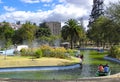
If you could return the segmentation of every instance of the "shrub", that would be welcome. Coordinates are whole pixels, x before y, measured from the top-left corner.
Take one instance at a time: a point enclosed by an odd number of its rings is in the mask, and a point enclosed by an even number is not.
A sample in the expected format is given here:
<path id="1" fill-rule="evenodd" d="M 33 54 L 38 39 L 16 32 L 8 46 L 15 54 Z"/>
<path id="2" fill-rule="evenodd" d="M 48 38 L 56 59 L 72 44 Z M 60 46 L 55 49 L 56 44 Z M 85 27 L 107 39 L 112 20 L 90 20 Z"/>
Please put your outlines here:
<path id="1" fill-rule="evenodd" d="M 43 57 L 49 57 L 50 56 L 50 52 L 52 48 L 51 47 L 47 45 L 44 45 L 40 47 L 41 51 L 42 51 Z"/>
<path id="2" fill-rule="evenodd" d="M 68 56 L 65 55 L 66 51 L 66 49 L 62 47 L 56 47 L 58 48 L 53 48 L 51 52 L 52 52 L 51 55 L 57 58 L 66 58 Z"/>
<path id="3" fill-rule="evenodd" d="M 35 58 L 46 57 L 51 57 L 62 58 L 66 59 L 64 58 L 70 58 L 71 54 L 72 56 L 76 54 L 74 53 L 75 51 L 76 50 L 69 49 L 67 50 L 63 47 L 57 47 L 55 48 L 45 45 L 42 46 L 38 47 L 40 48 L 32 49 L 34 48 L 30 49 L 32 48 L 28 49 L 22 49 L 21 51 L 21 55 L 24 56 L 34 56 Z"/>
<path id="4" fill-rule="evenodd" d="M 78 50 L 68 49 L 67 52 L 68 54 L 69 52 L 70 56 L 76 56 L 80 54 L 80 51 L 78 54 Z"/>
<path id="5" fill-rule="evenodd" d="M 33 56 L 34 54 L 34 50 L 30 48 L 28 49 L 23 48 L 20 50 L 20 54 L 23 56 Z"/>
<path id="6" fill-rule="evenodd" d="M 120 56 L 120 46 L 112 46 L 109 51 L 109 56 L 116 58 L 118 58 L 119 60 Z"/>
<path id="7" fill-rule="evenodd" d="M 67 50 L 63 47 L 58 47 L 54 48 L 46 45 L 44 45 L 39 48 L 42 50 L 44 58 L 45 57 L 52 57 L 61 58 L 65 58 L 69 56 L 65 55 L 66 51 Z"/>
<path id="8" fill-rule="evenodd" d="M 38 58 L 42 57 L 42 51 L 39 49 L 35 51 L 35 57 Z"/>
<path id="9" fill-rule="evenodd" d="M 25 56 L 27 52 L 27 50 L 23 48 L 23 49 L 20 50 L 20 54 L 23 56 Z"/>

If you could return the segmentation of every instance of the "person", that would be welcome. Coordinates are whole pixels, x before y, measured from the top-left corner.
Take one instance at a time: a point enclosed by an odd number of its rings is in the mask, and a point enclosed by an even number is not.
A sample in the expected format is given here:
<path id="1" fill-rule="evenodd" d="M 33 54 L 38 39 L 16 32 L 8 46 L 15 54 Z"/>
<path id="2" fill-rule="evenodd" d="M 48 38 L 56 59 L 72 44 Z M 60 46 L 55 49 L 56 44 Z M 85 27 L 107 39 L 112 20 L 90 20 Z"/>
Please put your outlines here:
<path id="1" fill-rule="evenodd" d="M 102 64 L 101 63 L 98 67 L 98 71 L 100 72 L 104 72 L 104 69 Z"/>
<path id="2" fill-rule="evenodd" d="M 109 72 L 109 67 L 107 63 L 104 67 L 104 72 L 107 72 L 105 73 Z"/>
<path id="3" fill-rule="evenodd" d="M 83 54 L 79 57 L 83 60 L 84 57 Z"/>

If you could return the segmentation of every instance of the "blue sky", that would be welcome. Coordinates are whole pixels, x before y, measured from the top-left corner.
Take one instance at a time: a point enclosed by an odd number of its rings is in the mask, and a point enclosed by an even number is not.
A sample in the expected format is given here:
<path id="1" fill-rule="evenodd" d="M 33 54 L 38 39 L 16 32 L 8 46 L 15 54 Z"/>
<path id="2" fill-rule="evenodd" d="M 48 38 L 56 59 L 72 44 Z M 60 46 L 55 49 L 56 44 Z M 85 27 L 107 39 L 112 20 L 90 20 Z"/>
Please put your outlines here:
<path id="1" fill-rule="evenodd" d="M 87 24 L 92 7 L 92 1 L 94 0 L 0 0 L 0 22 L 5 21 L 9 22 L 14 23 L 17 21 L 26 22 L 24 21 L 29 21 L 33 22 L 38 23 L 46 21 L 56 21 L 63 22 L 63 23 L 69 19 L 70 18 L 78 19 L 82 17 L 84 20 L 84 25 L 88 25 Z M 107 6 L 109 3 L 110 2 L 115 2 L 119 0 L 104 0 L 105 5 Z"/>
<path id="2" fill-rule="evenodd" d="M 12 8 L 16 10 L 23 11 L 31 11 L 35 12 L 41 9 L 41 10 L 45 10 L 46 11 L 52 9 L 52 7 L 51 5 L 55 4 L 53 5 L 57 4 L 61 4 L 61 2 L 57 2 L 60 0 L 2 0 L 4 1 L 0 0 L 2 1 L 1 6 L 0 4 L 1 10 L 0 11 L 3 11 L 0 13 L 3 13 L 7 10 L 3 7 L 7 6 L 9 9 Z"/>

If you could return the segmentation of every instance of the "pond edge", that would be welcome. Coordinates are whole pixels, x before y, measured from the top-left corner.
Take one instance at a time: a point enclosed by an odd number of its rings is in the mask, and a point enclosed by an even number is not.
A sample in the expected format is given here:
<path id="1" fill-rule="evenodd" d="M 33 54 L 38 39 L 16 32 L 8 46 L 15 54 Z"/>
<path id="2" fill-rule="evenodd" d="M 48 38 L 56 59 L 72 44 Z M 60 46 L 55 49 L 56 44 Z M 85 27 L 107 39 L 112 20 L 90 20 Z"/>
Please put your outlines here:
<path id="1" fill-rule="evenodd" d="M 35 71 L 48 70 L 65 70 L 70 69 L 81 68 L 82 64 L 81 63 L 77 63 L 75 64 L 63 66 L 35 66 L 21 67 L 12 67 L 0 68 L 0 72 L 17 72 L 20 71 L 18 72 L 23 71 Z"/>

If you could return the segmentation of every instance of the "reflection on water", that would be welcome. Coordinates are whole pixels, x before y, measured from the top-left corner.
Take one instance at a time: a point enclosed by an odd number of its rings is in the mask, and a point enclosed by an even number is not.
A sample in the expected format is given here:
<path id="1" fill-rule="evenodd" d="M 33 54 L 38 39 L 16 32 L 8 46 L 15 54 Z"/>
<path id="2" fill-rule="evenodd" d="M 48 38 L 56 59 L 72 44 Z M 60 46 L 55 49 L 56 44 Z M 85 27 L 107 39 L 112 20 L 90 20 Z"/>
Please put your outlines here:
<path id="1" fill-rule="evenodd" d="M 91 73 L 90 72 L 91 68 L 89 62 L 92 60 L 90 59 L 88 53 L 89 55 L 89 51 L 86 51 L 84 54 L 84 61 L 82 66 L 81 73 L 80 75 L 85 77 L 89 77 Z"/>
<path id="2" fill-rule="evenodd" d="M 0 77 L 8 78 L 12 78 L 25 79 L 39 79 L 44 80 L 59 79 L 57 80 L 66 79 L 74 79 L 88 77 L 94 77 L 95 75 L 95 73 L 97 69 L 97 65 L 93 65 L 89 62 L 93 61 L 89 56 L 89 51 L 85 51 L 84 56 L 83 66 L 82 69 L 78 68 L 66 70 L 62 70 L 48 71 L 39 71 L 23 72 L 18 72 L 4 73 L 0 73 Z M 111 74 L 114 74 L 120 72 L 120 65 L 116 63 L 111 62 L 104 60 L 103 60 L 106 64 L 106 61 L 109 65 L 112 71 Z"/>

